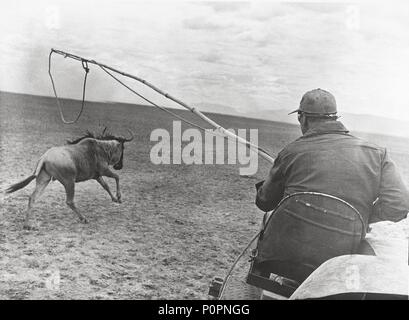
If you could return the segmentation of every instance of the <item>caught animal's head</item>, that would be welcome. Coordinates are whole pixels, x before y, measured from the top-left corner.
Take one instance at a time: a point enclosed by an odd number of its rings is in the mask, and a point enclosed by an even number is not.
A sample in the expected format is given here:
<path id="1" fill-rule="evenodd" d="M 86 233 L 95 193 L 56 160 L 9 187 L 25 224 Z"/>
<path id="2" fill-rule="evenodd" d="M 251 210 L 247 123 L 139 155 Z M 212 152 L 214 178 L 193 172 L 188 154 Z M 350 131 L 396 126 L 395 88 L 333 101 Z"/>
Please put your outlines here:
<path id="1" fill-rule="evenodd" d="M 95 135 L 89 131 L 82 137 L 72 141 L 68 141 L 69 144 L 75 144 L 81 141 L 86 138 L 92 138 L 97 140 L 110 142 L 110 144 L 105 146 L 108 149 L 107 152 L 109 158 L 108 161 L 109 164 L 112 165 L 115 170 L 121 170 L 123 167 L 124 144 L 133 140 L 135 135 L 129 130 L 128 131 L 130 134 L 130 138 L 120 137 L 122 136 L 116 136 L 108 132 L 106 126 L 100 135 Z"/>
<path id="2" fill-rule="evenodd" d="M 121 170 L 123 166 L 123 159 L 124 151 L 125 147 L 124 146 L 125 142 L 129 142 L 133 140 L 135 138 L 134 137 L 133 133 L 129 130 L 128 131 L 130 134 L 130 138 L 120 137 L 122 136 L 116 136 L 106 131 L 107 128 L 105 127 L 101 135 L 97 137 L 97 139 L 104 140 L 111 140 L 115 141 L 115 146 L 110 159 L 114 169 L 117 170 Z"/>

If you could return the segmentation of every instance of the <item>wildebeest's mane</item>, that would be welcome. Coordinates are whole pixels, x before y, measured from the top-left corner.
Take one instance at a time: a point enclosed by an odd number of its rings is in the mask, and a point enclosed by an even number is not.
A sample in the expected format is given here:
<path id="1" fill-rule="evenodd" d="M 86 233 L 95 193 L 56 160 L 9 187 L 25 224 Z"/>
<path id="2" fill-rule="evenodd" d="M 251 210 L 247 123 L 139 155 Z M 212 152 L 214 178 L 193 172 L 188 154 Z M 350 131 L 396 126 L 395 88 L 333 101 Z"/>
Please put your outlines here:
<path id="1" fill-rule="evenodd" d="M 124 141 L 122 137 L 118 137 L 106 131 L 106 128 L 105 128 L 102 133 L 97 135 L 87 130 L 85 134 L 82 136 L 73 140 L 67 140 L 67 143 L 70 144 L 76 144 L 83 140 L 84 139 L 88 138 L 92 138 L 98 140 L 116 140 L 120 142 Z"/>

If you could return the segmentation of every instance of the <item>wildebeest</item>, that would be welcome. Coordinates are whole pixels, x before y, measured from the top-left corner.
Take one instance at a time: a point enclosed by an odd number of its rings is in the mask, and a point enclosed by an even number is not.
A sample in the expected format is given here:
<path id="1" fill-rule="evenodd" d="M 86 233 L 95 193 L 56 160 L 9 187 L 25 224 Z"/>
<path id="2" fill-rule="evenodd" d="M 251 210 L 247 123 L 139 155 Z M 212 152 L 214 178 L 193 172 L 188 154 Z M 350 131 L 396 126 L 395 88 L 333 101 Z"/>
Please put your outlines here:
<path id="1" fill-rule="evenodd" d="M 66 203 L 78 216 L 82 223 L 87 223 L 87 219 L 81 214 L 74 203 L 75 183 L 92 179 L 95 179 L 108 193 L 111 197 L 112 201 L 121 203 L 121 194 L 119 184 L 119 176 L 110 170 L 109 166 L 112 165 L 114 169 L 119 170 L 123 168 L 124 143 L 133 140 L 133 135 L 130 131 L 131 138 L 118 137 L 111 134 L 107 133 L 105 128 L 101 134 L 97 136 L 87 130 L 85 135 L 77 139 L 67 142 L 67 145 L 54 147 L 47 150 L 41 157 L 38 162 L 33 174 L 24 180 L 10 186 L 5 193 L 11 193 L 23 188 L 29 184 L 32 180 L 36 179 L 36 186 L 34 191 L 29 198 L 28 207 L 24 223 L 24 229 L 35 229 L 30 223 L 30 212 L 34 203 L 41 195 L 51 180 L 57 180 L 64 186 L 66 193 Z M 116 182 L 116 198 L 111 192 L 107 183 L 104 181 L 103 176 L 114 178 Z"/>

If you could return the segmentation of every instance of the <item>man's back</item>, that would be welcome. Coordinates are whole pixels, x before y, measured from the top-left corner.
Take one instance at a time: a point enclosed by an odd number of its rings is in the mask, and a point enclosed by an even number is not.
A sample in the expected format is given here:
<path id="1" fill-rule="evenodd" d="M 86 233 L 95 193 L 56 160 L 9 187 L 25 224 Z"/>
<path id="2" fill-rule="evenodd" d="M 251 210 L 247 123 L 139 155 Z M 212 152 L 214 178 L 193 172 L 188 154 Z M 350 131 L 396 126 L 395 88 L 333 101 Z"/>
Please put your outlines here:
<path id="1" fill-rule="evenodd" d="M 366 222 L 385 220 L 399 221 L 405 217 L 409 208 L 407 191 L 395 168 L 394 164 L 389 159 L 386 150 L 375 145 L 348 134 L 346 128 L 338 121 L 328 121 L 323 123 L 311 130 L 282 150 L 278 156 L 267 180 L 258 194 L 257 203 L 261 209 L 273 209 L 268 207 L 268 200 L 274 207 L 283 196 L 298 192 L 310 191 L 326 193 L 340 198 L 352 204 L 361 214 Z M 379 196 L 378 209 L 374 214 L 373 204 Z"/>

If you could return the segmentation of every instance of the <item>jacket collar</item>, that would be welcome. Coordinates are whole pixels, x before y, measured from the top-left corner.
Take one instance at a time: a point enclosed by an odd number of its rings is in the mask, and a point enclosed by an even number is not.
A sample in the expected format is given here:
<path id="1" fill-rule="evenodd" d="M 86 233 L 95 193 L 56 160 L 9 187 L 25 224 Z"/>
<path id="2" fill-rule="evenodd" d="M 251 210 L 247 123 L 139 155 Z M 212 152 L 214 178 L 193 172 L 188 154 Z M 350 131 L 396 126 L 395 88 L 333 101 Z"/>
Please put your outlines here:
<path id="1" fill-rule="evenodd" d="M 349 132 L 343 124 L 339 121 L 329 121 L 321 123 L 313 128 L 309 129 L 302 137 L 307 137 L 315 135 L 327 134 L 331 133 L 348 134 Z"/>

